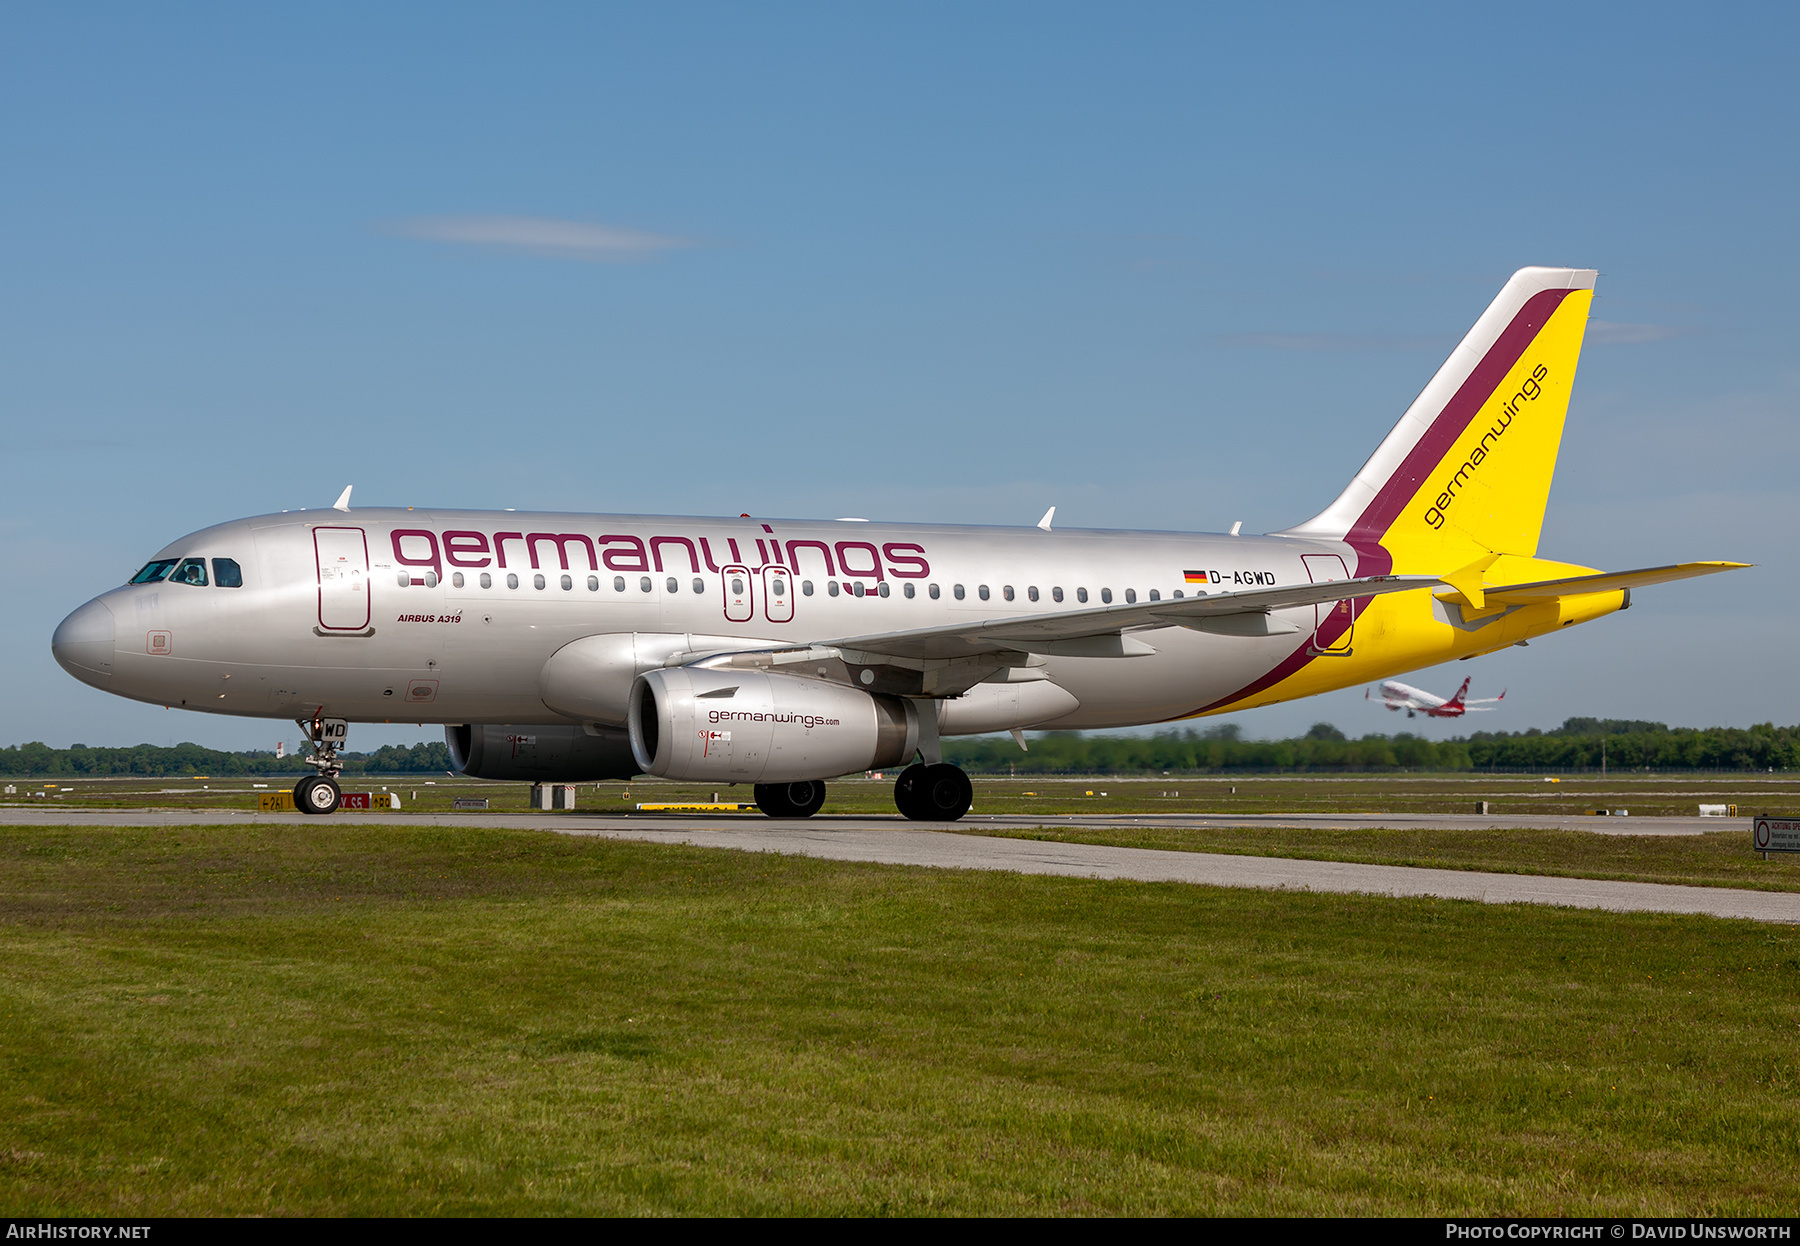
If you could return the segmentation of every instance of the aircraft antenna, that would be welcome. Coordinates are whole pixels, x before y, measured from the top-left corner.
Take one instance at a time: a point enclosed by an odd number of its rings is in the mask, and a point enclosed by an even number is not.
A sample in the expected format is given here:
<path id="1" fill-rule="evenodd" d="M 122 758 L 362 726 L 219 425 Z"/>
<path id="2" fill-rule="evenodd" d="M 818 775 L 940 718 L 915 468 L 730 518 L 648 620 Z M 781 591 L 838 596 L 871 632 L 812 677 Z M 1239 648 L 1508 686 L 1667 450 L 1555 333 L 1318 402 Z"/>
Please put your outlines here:
<path id="1" fill-rule="evenodd" d="M 333 509 L 346 513 L 350 511 L 349 501 L 352 493 L 353 485 L 347 485 L 333 505 Z"/>
<path id="2" fill-rule="evenodd" d="M 1036 526 L 1040 529 L 1047 532 L 1051 530 L 1052 521 L 1056 508 L 1054 505 L 1047 510 L 1042 518 Z"/>

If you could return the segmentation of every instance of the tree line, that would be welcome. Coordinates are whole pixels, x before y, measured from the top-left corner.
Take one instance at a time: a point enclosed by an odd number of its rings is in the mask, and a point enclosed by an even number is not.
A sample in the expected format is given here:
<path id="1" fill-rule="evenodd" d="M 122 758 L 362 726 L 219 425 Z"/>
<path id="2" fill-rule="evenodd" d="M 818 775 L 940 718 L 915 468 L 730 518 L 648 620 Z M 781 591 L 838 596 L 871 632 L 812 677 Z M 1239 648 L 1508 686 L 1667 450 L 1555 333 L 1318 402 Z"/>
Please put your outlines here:
<path id="1" fill-rule="evenodd" d="M 119 748 L 91 747 L 81 743 L 57 750 L 36 742 L 0 748 L 0 774 L 9 777 L 205 776 L 222 777 L 303 773 L 310 769 L 293 756 L 277 759 L 272 750 L 220 751 L 186 743 L 166 747 L 147 744 Z M 343 753 L 344 773 L 395 774 L 443 773 L 452 769 L 447 747 L 441 741 L 407 746 L 384 746 L 370 753 Z"/>
<path id="2" fill-rule="evenodd" d="M 1609 769 L 1741 771 L 1800 769 L 1800 727 L 1680 728 L 1645 721 L 1573 718 L 1551 731 L 1483 732 L 1437 742 L 1406 733 L 1349 738 L 1331 724 L 1318 723 L 1302 738 L 1246 741 L 1236 725 L 1173 729 L 1146 736 L 1088 735 L 1076 731 L 1031 734 L 1024 753 L 1008 736 L 945 740 L 945 759 L 979 774 L 1136 774 L 1280 771 L 1571 771 Z M 306 769 L 294 758 L 277 759 L 271 750 L 221 751 L 190 744 L 101 748 L 78 744 L 58 750 L 36 742 L 0 748 L 0 774 L 7 777 L 216 776 L 299 774 Z M 442 741 L 342 754 L 346 774 L 427 774 L 451 771 L 449 753 Z"/>
<path id="3" fill-rule="evenodd" d="M 1174 729 L 1147 736 L 1085 735 L 1072 731 L 1029 736 L 1027 753 L 1006 737 L 945 741 L 945 757 L 972 773 L 1059 774 L 1116 774 L 1283 771 L 1496 771 L 1665 770 L 1782 770 L 1800 767 L 1800 727 L 1676 728 L 1650 722 L 1572 718 L 1552 731 L 1484 732 L 1437 742 L 1406 733 L 1349 738 L 1331 724 L 1318 723 L 1303 737 L 1279 740 L 1244 740 L 1234 724 L 1208 729 Z"/>

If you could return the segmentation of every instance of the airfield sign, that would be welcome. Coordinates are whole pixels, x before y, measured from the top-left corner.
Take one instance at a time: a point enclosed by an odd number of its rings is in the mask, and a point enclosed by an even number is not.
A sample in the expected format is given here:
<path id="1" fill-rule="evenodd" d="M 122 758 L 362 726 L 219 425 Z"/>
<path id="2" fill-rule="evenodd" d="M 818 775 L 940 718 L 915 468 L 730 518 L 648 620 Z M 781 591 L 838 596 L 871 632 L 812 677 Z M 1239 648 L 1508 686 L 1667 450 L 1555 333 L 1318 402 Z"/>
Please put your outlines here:
<path id="1" fill-rule="evenodd" d="M 1800 852 L 1800 818 L 1756 817 L 1753 823 L 1753 850 L 1761 852 Z"/>

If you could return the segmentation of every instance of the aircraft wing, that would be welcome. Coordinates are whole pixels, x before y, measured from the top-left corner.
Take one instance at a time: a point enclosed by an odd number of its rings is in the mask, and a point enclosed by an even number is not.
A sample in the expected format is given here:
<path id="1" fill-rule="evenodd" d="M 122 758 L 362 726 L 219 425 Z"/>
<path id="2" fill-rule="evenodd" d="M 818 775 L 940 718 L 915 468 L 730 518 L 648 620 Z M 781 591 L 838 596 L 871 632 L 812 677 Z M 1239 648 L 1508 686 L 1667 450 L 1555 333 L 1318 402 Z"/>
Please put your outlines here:
<path id="1" fill-rule="evenodd" d="M 1721 561 L 1709 561 L 1679 564 L 1628 571 L 1598 574 L 1524 584 L 1484 587 L 1481 591 L 1488 605 L 1520 605 L 1591 593 L 1605 592 L 1663 583 L 1747 567 L 1753 564 Z"/>
<path id="2" fill-rule="evenodd" d="M 967 658 L 1009 650 L 1073 656 L 1126 656 L 1154 651 L 1123 636 L 1125 631 L 1176 626 L 1251 636 L 1278 634 L 1291 629 L 1265 623 L 1260 630 L 1226 622 L 1236 615 L 1242 625 L 1263 622 L 1270 611 L 1422 588 L 1443 583 L 1437 577 L 1384 575 L 1132 604 L 1119 604 L 1050 613 L 987 617 L 975 614 L 968 621 L 913 630 L 845 637 L 817 642 L 823 645 L 898 658 L 933 660 Z"/>

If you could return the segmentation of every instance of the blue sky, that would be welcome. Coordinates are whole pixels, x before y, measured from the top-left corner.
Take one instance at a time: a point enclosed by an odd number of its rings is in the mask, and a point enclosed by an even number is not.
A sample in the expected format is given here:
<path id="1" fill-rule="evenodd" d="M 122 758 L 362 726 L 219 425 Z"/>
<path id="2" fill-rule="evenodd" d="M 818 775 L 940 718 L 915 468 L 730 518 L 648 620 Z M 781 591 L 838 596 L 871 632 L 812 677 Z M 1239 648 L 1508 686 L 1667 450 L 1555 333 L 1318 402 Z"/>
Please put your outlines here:
<path id="1" fill-rule="evenodd" d="M 360 503 L 1030 523 L 1055 503 L 1061 525 L 1264 531 L 1306 518 L 1334 497 L 1511 271 L 1531 262 L 1599 267 L 1602 275 L 1541 549 L 1546 555 L 1611 568 L 1715 556 L 1758 562 L 1758 570 L 1641 592 L 1631 613 L 1412 681 L 1510 695 L 1481 725 L 1521 730 L 1585 713 L 1698 724 L 1800 721 L 1795 650 L 1796 253 L 1796 13 L 1790 6 L 1056 6 L 967 6 L 8 6 L 0 21 L 0 434 L 10 484 L 1 501 L 0 742 L 267 744 L 280 727 L 132 705 L 76 684 L 49 659 L 54 623 L 178 534 L 243 514 L 328 503 L 351 481 Z M 1359 690 L 1238 716 L 1248 735 L 1286 734 L 1325 717 L 1352 734 L 1410 725 L 1364 705 Z M 359 729 L 354 745 L 433 735 Z"/>

